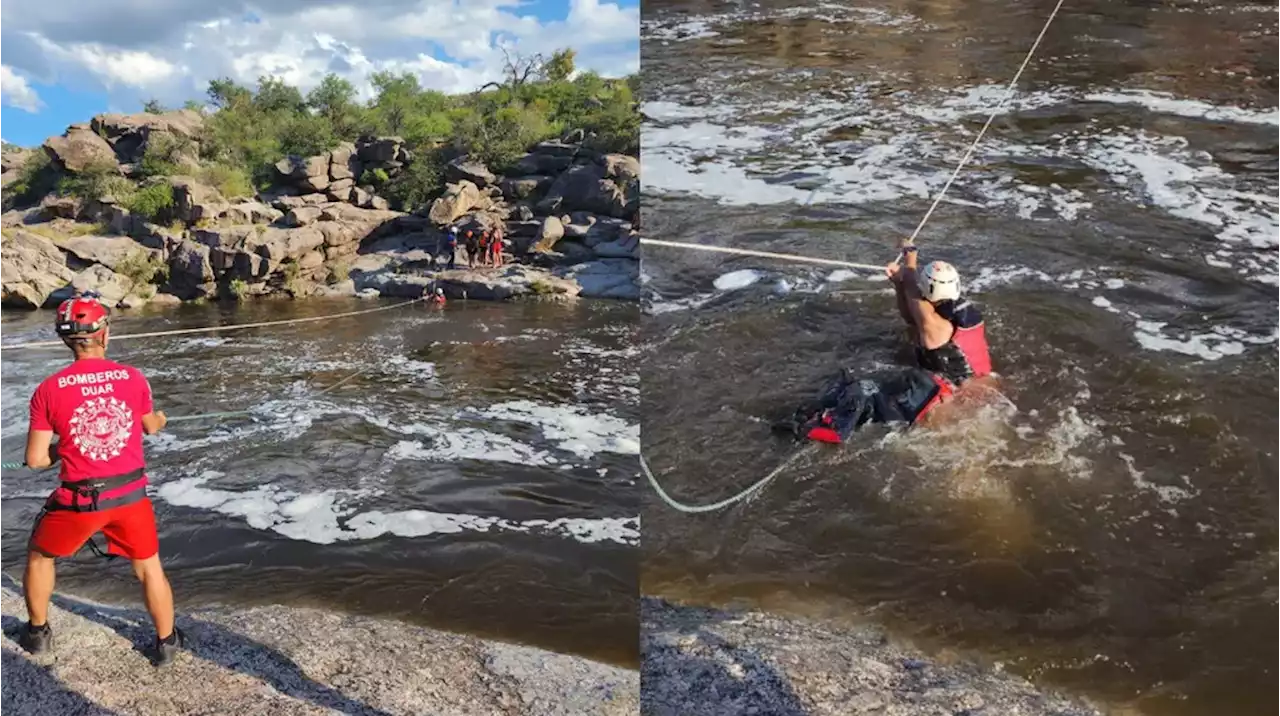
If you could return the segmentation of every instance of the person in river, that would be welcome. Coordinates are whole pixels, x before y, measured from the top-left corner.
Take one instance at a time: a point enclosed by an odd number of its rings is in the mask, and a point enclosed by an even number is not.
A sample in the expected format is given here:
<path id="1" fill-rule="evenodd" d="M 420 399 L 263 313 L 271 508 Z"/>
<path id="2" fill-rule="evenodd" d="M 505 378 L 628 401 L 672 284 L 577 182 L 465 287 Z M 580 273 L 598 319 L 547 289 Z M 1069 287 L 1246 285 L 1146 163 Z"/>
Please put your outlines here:
<path id="1" fill-rule="evenodd" d="M 430 298 L 432 305 L 439 307 L 444 307 L 446 303 L 446 298 L 443 289 L 439 287 L 437 287 L 434 292 L 431 299 Z"/>
<path id="2" fill-rule="evenodd" d="M 983 317 L 976 306 L 961 296 L 959 273 L 950 264 L 937 260 L 920 269 L 915 246 L 904 245 L 902 259 L 886 267 L 886 274 L 895 287 L 897 306 L 912 335 L 917 366 L 880 379 L 853 377 L 847 370 L 827 387 L 819 399 L 798 409 L 786 426 L 799 437 L 830 443 L 842 443 L 858 428 L 868 423 L 897 423 L 918 424 L 939 405 L 953 397 L 964 385 L 992 374 L 992 368 Z"/>
<path id="3" fill-rule="evenodd" d="M 41 382 L 31 398 L 25 465 L 36 470 L 49 467 L 60 459 L 60 485 L 50 494 L 31 531 L 23 587 L 29 621 L 23 626 L 18 642 L 33 655 L 51 650 L 53 634 L 48 622 L 48 610 L 55 583 L 55 558 L 74 556 L 98 531 L 105 534 L 109 556 L 127 556 L 143 589 L 143 599 L 157 630 L 154 658 L 157 665 L 168 663 L 185 641 L 182 632 L 175 627 L 172 590 L 161 564 L 154 510 L 146 492 L 147 480 L 142 434 L 154 434 L 166 427 L 166 414 L 154 409 L 150 385 L 139 369 L 106 359 L 110 312 L 95 293 L 83 292 L 61 303 L 56 312 L 55 331 L 73 353 L 73 363 Z"/>

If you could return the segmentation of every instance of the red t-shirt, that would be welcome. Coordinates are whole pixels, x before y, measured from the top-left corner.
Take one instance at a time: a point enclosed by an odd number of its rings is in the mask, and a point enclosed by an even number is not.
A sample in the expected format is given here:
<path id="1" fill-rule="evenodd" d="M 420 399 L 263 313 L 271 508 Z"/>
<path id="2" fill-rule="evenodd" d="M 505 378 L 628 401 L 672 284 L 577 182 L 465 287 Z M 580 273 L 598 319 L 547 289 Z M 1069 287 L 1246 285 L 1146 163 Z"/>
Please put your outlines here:
<path id="1" fill-rule="evenodd" d="M 153 410 L 151 388 L 140 370 L 102 358 L 79 359 L 41 383 L 30 401 L 30 428 L 34 430 L 52 430 L 59 438 L 60 479 L 70 481 L 121 476 L 145 467 L 142 443 L 143 432 L 141 418 Z"/>

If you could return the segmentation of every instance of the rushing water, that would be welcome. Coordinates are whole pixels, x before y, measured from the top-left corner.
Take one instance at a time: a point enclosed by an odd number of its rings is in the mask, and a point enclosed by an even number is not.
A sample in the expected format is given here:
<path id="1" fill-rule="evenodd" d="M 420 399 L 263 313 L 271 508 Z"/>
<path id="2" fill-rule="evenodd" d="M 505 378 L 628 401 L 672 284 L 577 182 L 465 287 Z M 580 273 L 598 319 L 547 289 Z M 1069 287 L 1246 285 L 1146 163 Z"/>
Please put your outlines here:
<path id="1" fill-rule="evenodd" d="M 170 416 L 248 409 L 249 416 L 175 423 L 146 443 L 165 561 L 181 606 L 210 602 L 305 604 L 405 619 L 632 664 L 636 648 L 638 385 L 630 341 L 639 308 L 606 302 L 500 304 L 454 301 L 442 312 L 418 305 L 328 322 L 113 342 L 110 356 L 139 367 L 151 381 L 157 406 Z M 190 306 L 119 318 L 116 334 L 332 314 L 371 306 L 356 300 L 313 300 L 297 303 L 270 301 L 234 308 Z M 39 380 L 67 362 L 64 349 L 5 350 L 3 364 L 3 452 L 6 460 L 22 460 L 28 398 Z M 20 575 L 26 536 L 53 477 L 14 470 L 3 475 L 4 568 Z M 60 567 L 59 586 L 92 597 L 136 599 L 136 585 L 126 565 L 103 565 L 85 552 Z M 4 342 L 49 339 L 51 312 L 4 312 Z M 324 396 L 318 392 L 358 371 L 358 376 Z"/>
<path id="2" fill-rule="evenodd" d="M 1276 714 L 1277 326 L 1277 52 L 1275 7 L 1240 3 L 1067 1 L 1010 102 L 920 237 L 922 258 L 951 260 L 986 313 L 1002 398 L 973 401 L 938 428 L 902 434 L 871 427 L 842 449 L 820 449 L 748 503 L 711 516 L 685 516 L 646 500 L 643 591 L 712 602 L 744 600 L 782 610 L 881 620 L 933 647 L 970 649 L 1037 679 L 1149 714 Z M 645 227 L 651 237 L 877 263 L 889 261 L 895 238 L 910 233 L 994 106 L 1053 6 L 1052 2 L 711 3 L 655 1 L 643 6 Z M 870 373 L 901 359 L 904 337 L 888 285 L 873 273 L 649 247 L 644 260 L 653 317 L 646 324 L 642 411 L 645 455 L 671 492 L 688 501 L 711 502 L 745 487 L 790 455 L 793 447 L 771 435 L 766 420 L 786 414 L 841 364 Z"/>

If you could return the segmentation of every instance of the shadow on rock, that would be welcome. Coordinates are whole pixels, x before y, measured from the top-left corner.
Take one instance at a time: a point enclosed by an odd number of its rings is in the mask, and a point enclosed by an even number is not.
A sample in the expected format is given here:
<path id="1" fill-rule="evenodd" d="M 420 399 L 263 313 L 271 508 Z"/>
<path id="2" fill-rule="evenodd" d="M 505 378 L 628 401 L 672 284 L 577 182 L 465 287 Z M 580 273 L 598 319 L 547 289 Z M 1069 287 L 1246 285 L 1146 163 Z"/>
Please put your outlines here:
<path id="1" fill-rule="evenodd" d="M 0 708 L 4 713 L 17 716 L 55 714 L 62 716 L 114 716 L 115 712 L 106 709 L 65 687 L 48 669 L 5 649 L 3 653 L 3 678 Z M 5 634 L 10 634 L 20 627 L 19 620 L 6 616 L 3 626 Z"/>
<path id="2" fill-rule="evenodd" d="M 196 657 L 239 673 L 259 679 L 285 695 L 354 716 L 392 716 L 385 712 L 348 697 L 333 688 L 309 679 L 298 665 L 280 651 L 214 623 L 179 615 L 176 624 L 187 636 L 186 650 Z M 110 629 L 131 643 L 136 651 L 149 655 L 155 637 L 154 626 L 144 610 L 105 606 L 55 594 L 52 600 L 54 606 Z M 103 710 L 79 711 L 52 708 L 61 702 L 46 702 L 39 691 L 23 689 L 36 712 L 46 714 L 111 713 Z M 10 660 L 28 664 L 27 670 L 41 668 L 18 655 L 5 651 L 5 710 L 9 709 Z M 21 623 L 16 618 L 6 617 L 4 627 L 5 636 L 14 640 Z M 4 585 L 21 594 L 21 587 L 8 575 L 3 576 Z M 45 678 L 57 683 L 52 676 L 45 673 Z M 50 698 L 63 698 L 50 691 Z M 72 694 L 66 698 L 83 699 Z"/>
<path id="3" fill-rule="evenodd" d="M 681 608 L 679 623 L 674 625 L 669 621 L 661 625 L 649 618 L 654 611 L 669 608 L 662 600 L 642 598 L 641 671 L 641 713 L 647 716 L 709 716 L 721 714 L 768 714 L 772 716 L 803 716 L 808 713 L 787 678 L 752 649 L 737 646 L 704 628 L 731 616 L 715 609 Z"/>

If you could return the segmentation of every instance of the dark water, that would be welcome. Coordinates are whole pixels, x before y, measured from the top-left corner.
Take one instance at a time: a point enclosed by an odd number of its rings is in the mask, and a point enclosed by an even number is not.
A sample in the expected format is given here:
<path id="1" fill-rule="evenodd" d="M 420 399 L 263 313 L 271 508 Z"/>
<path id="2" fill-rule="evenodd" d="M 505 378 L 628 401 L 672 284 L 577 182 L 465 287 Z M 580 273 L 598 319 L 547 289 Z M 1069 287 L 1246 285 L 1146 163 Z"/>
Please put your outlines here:
<path id="1" fill-rule="evenodd" d="M 646 500 L 643 591 L 701 601 L 755 603 L 779 610 L 882 621 L 934 649 L 957 648 L 1001 662 L 1014 671 L 1145 714 L 1276 714 L 1277 214 L 1276 14 L 1273 6 L 1215 3 L 1068 2 L 1004 112 L 919 239 L 923 260 L 950 260 L 986 314 L 1001 394 L 962 407 L 940 428 L 903 434 L 872 428 L 841 449 L 823 449 L 743 506 L 691 518 Z M 1053 4 L 988 1 L 944 3 L 645 3 L 645 231 L 654 237 L 884 264 L 897 237 L 910 233 L 1012 77 Z M 866 270 L 837 272 L 775 262 L 649 247 L 644 261 L 654 318 L 645 322 L 643 429 L 646 458 L 672 493 L 689 502 L 712 502 L 748 486 L 790 455 L 793 447 L 771 436 L 765 420 L 787 412 L 840 365 L 867 372 L 891 368 L 903 357 L 904 337 L 887 284 Z"/>
<path id="2" fill-rule="evenodd" d="M 503 305 L 456 301 L 441 313 L 419 305 L 329 322 L 112 343 L 111 357 L 142 368 L 168 416 L 250 408 L 248 417 L 176 423 L 147 443 L 163 555 L 181 607 L 213 602 L 310 605 L 397 618 L 631 664 L 636 650 L 638 384 L 629 348 L 639 309 L 615 303 Z M 240 308 L 188 306 L 118 319 L 116 334 L 331 314 L 376 305 L 358 301 L 259 302 Z M 4 460 L 22 460 L 27 400 L 38 380 L 65 364 L 64 350 L 4 351 Z M 5 569 L 20 576 L 26 535 L 54 476 L 14 470 L 4 474 L 3 543 Z M 126 564 L 104 565 L 85 552 L 59 566 L 59 587 L 92 597 L 135 600 L 137 587 Z M 48 339 L 50 313 L 4 312 L 4 342 Z M 364 373 L 325 396 L 316 393 L 361 369 Z"/>

